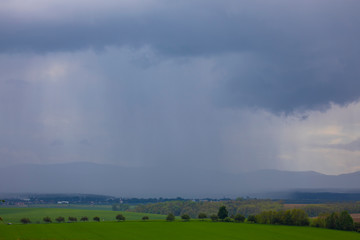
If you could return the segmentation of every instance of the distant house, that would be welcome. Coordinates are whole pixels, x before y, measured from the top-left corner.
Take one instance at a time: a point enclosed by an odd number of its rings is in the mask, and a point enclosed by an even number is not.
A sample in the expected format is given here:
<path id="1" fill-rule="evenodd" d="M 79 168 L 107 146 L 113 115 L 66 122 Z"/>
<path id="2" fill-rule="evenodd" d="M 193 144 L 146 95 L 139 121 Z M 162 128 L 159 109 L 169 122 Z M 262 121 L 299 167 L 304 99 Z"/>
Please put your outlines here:
<path id="1" fill-rule="evenodd" d="M 69 201 L 58 201 L 57 204 L 69 204 Z"/>

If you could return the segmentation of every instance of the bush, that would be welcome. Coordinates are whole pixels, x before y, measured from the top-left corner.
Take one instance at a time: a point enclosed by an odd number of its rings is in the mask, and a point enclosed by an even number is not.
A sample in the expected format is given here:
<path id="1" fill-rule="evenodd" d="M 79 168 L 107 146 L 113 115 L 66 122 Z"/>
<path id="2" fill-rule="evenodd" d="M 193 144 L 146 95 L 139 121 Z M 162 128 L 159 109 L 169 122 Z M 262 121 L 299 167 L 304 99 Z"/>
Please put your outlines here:
<path id="1" fill-rule="evenodd" d="M 167 221 L 174 221 L 175 220 L 175 216 L 171 213 L 169 213 L 166 218 Z"/>
<path id="2" fill-rule="evenodd" d="M 233 222 L 233 221 L 230 217 L 226 217 L 223 221 L 226 222 Z"/>
<path id="3" fill-rule="evenodd" d="M 190 216 L 187 214 L 183 214 L 181 217 L 182 220 L 185 221 L 189 221 L 190 220 Z"/>
<path id="4" fill-rule="evenodd" d="M 58 223 L 65 222 L 65 218 L 60 216 L 55 219 Z"/>
<path id="5" fill-rule="evenodd" d="M 47 216 L 48 217 L 44 217 L 43 220 L 45 223 L 51 223 L 52 222 L 51 218 Z"/>
<path id="6" fill-rule="evenodd" d="M 244 216 L 241 214 L 237 214 L 234 218 L 235 222 L 244 222 L 245 220 L 245 216 Z"/>
<path id="7" fill-rule="evenodd" d="M 148 216 L 144 216 L 143 215 L 142 220 L 147 221 L 145 220 L 149 220 L 149 217 Z"/>
<path id="8" fill-rule="evenodd" d="M 119 215 L 116 215 L 116 220 L 119 221 L 125 221 L 125 217 L 121 214 L 117 214 Z"/>
<path id="9" fill-rule="evenodd" d="M 358 232 L 360 232 L 360 223 L 359 222 L 355 222 L 354 225 L 354 230 Z"/>
<path id="10" fill-rule="evenodd" d="M 77 218 L 75 217 L 68 217 L 68 221 L 73 222 L 77 222 Z"/>
<path id="11" fill-rule="evenodd" d="M 312 218 L 311 227 L 315 227 L 324 228 L 326 227 L 326 221 L 325 221 L 328 216 L 328 215 L 323 214 L 321 215 L 320 215 L 317 217 L 313 219 Z"/>
<path id="12" fill-rule="evenodd" d="M 28 218 L 23 218 L 19 221 L 24 224 L 28 224 L 31 223 L 30 219 Z"/>
<path id="13" fill-rule="evenodd" d="M 96 216 L 93 218 L 94 221 L 99 222 L 100 221 L 100 217 Z"/>
<path id="14" fill-rule="evenodd" d="M 258 222 L 256 220 L 256 216 L 254 215 L 249 215 L 247 219 L 247 222 L 254 223 Z"/>
<path id="15" fill-rule="evenodd" d="M 80 221 L 85 222 L 89 221 L 88 220 L 88 217 L 84 216 L 82 217 L 81 217 Z"/>
<path id="16" fill-rule="evenodd" d="M 218 221 L 218 216 L 216 214 L 212 214 L 210 217 L 211 220 L 215 222 L 216 221 Z"/>
<path id="17" fill-rule="evenodd" d="M 207 216 L 205 213 L 204 213 L 199 213 L 198 218 L 202 220 L 208 217 Z"/>

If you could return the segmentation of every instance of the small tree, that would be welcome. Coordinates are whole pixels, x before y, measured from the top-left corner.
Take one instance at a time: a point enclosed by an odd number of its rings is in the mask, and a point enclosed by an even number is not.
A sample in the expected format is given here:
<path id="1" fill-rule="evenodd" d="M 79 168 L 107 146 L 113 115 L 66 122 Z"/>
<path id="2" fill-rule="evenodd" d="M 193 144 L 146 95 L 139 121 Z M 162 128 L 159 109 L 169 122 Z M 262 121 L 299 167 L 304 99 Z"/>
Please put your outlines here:
<path id="1" fill-rule="evenodd" d="M 203 221 L 206 217 L 207 219 L 207 215 L 204 213 L 199 213 L 198 218 L 202 220 Z"/>
<path id="2" fill-rule="evenodd" d="M 85 222 L 86 222 L 88 221 L 88 217 L 86 216 L 82 216 L 84 217 L 81 217 L 80 221 Z"/>
<path id="3" fill-rule="evenodd" d="M 68 220 L 71 222 L 77 222 L 77 218 L 75 217 L 68 217 Z"/>
<path id="4" fill-rule="evenodd" d="M 21 221 L 21 223 L 26 224 L 32 223 L 31 222 L 29 218 L 23 218 L 19 221 Z"/>
<path id="5" fill-rule="evenodd" d="M 225 206 L 221 206 L 219 209 L 218 213 L 218 217 L 220 220 L 224 220 L 227 216 L 228 218 L 228 212 Z"/>
<path id="6" fill-rule="evenodd" d="M 119 221 L 125 221 L 125 217 L 121 214 L 117 214 L 119 215 L 116 215 L 116 220 Z"/>
<path id="7" fill-rule="evenodd" d="M 249 215 L 247 219 L 247 222 L 256 223 L 257 221 L 256 220 L 256 216 L 254 215 Z"/>
<path id="8" fill-rule="evenodd" d="M 181 214 L 181 219 L 184 221 L 189 221 L 190 220 L 190 216 L 187 214 L 183 214 L 182 216 Z"/>
<path id="9" fill-rule="evenodd" d="M 218 221 L 218 215 L 214 214 L 213 213 L 210 217 L 211 220 L 215 222 L 216 221 Z"/>
<path id="10" fill-rule="evenodd" d="M 241 214 L 237 214 L 237 216 L 236 214 L 234 218 L 235 222 L 244 222 L 245 218 L 246 217 Z"/>
<path id="11" fill-rule="evenodd" d="M 326 228 L 332 229 L 336 229 L 338 221 L 338 219 L 339 217 L 337 213 L 334 212 L 331 214 L 327 217 L 326 216 L 325 222 Z"/>
<path id="12" fill-rule="evenodd" d="M 52 221 L 50 217 L 48 216 L 46 217 L 44 217 L 43 220 L 45 223 L 51 223 Z"/>
<path id="13" fill-rule="evenodd" d="M 148 216 L 144 216 L 143 215 L 142 220 L 147 221 L 145 220 L 149 220 L 149 217 Z"/>
<path id="14" fill-rule="evenodd" d="M 174 221 L 175 220 L 175 216 L 171 213 L 169 213 L 166 218 L 167 221 Z"/>
<path id="15" fill-rule="evenodd" d="M 324 228 L 326 227 L 326 222 L 325 220 L 328 216 L 328 214 L 320 214 L 319 216 L 313 219 L 312 218 L 311 227 L 315 227 Z"/>
<path id="16" fill-rule="evenodd" d="M 100 217 L 97 216 L 93 217 L 93 219 L 94 221 L 99 222 L 100 221 Z"/>
<path id="17" fill-rule="evenodd" d="M 341 230 L 350 231 L 354 230 L 354 224 L 353 220 L 351 216 L 347 211 L 344 211 L 340 213 L 338 220 L 339 223 L 336 225 L 338 225 L 338 229 Z"/>
<path id="18" fill-rule="evenodd" d="M 60 216 L 55 219 L 58 223 L 65 222 L 65 218 Z"/>

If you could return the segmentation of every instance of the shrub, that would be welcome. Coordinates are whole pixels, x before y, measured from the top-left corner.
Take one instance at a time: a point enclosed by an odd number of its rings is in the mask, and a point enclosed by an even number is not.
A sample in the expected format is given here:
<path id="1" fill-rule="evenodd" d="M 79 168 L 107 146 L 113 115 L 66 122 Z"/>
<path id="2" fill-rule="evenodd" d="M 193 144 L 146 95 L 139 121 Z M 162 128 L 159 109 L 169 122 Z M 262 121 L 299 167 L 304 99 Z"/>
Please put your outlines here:
<path id="1" fill-rule="evenodd" d="M 202 220 L 208 217 L 207 216 L 205 213 L 204 213 L 199 213 L 198 218 Z"/>
<path id="2" fill-rule="evenodd" d="M 210 217 L 211 220 L 215 222 L 216 221 L 218 221 L 218 216 L 216 214 L 212 214 Z"/>
<path id="3" fill-rule="evenodd" d="M 189 221 L 190 220 L 190 216 L 187 214 L 183 214 L 181 217 L 182 220 L 185 221 Z"/>
<path id="4" fill-rule="evenodd" d="M 93 218 L 94 221 L 99 222 L 100 221 L 100 217 L 96 216 Z"/>
<path id="5" fill-rule="evenodd" d="M 68 217 L 68 220 L 71 222 L 77 222 L 77 218 L 75 217 Z"/>
<path id="6" fill-rule="evenodd" d="M 26 224 L 32 223 L 31 222 L 29 218 L 23 218 L 19 221 L 21 221 L 21 223 Z"/>
<path id="7" fill-rule="evenodd" d="M 359 222 L 355 222 L 354 225 L 354 230 L 358 232 L 360 232 L 360 223 Z"/>
<path id="8" fill-rule="evenodd" d="M 256 216 L 254 215 L 249 215 L 247 219 L 247 222 L 254 223 L 258 222 L 256 220 Z"/>
<path id="9" fill-rule="evenodd" d="M 225 217 L 223 221 L 226 222 L 232 222 L 233 221 L 230 217 L 226 217 L 226 219 Z"/>
<path id="10" fill-rule="evenodd" d="M 60 216 L 55 219 L 58 223 L 65 222 L 65 218 Z"/>
<path id="11" fill-rule="evenodd" d="M 119 221 L 125 221 L 125 217 L 121 214 L 117 214 L 119 215 L 116 215 L 116 220 Z"/>
<path id="12" fill-rule="evenodd" d="M 44 217 L 43 220 L 45 223 L 51 223 L 52 222 L 51 218 L 47 216 L 48 217 Z"/>
<path id="13" fill-rule="evenodd" d="M 145 220 L 149 220 L 149 217 L 148 216 L 144 216 L 143 215 L 142 220 L 147 221 Z"/>
<path id="14" fill-rule="evenodd" d="M 167 221 L 174 221 L 175 220 L 175 216 L 171 213 L 169 213 L 166 218 Z"/>
<path id="15" fill-rule="evenodd" d="M 237 214 L 234 218 L 235 222 L 244 222 L 245 220 L 245 216 L 244 216 L 241 214 Z"/>
<path id="16" fill-rule="evenodd" d="M 323 214 L 321 215 L 320 215 L 317 217 L 313 219 L 312 218 L 311 227 L 315 227 L 324 228 L 326 227 L 326 221 L 325 221 L 328 215 Z"/>
<path id="17" fill-rule="evenodd" d="M 85 222 L 89 221 L 88 220 L 88 217 L 84 216 L 82 217 L 81 217 L 80 221 Z"/>

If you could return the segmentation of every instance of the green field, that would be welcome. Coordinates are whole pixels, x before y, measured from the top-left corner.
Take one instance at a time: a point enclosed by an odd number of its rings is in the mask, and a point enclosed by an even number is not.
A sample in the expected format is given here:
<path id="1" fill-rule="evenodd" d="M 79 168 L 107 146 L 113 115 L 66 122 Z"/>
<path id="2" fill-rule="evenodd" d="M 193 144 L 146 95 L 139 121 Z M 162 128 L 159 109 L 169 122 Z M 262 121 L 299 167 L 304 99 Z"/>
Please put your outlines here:
<path id="1" fill-rule="evenodd" d="M 126 220 L 140 220 L 144 215 L 149 216 L 150 219 L 164 219 L 167 217 L 163 215 L 153 214 L 136 213 L 128 212 L 122 212 L 107 210 L 97 210 L 79 209 L 39 208 L 0 208 L 0 215 L 3 219 L 3 222 L 6 223 L 10 222 L 13 223 L 20 223 L 20 219 L 25 217 L 30 219 L 32 223 L 43 223 L 43 217 L 49 216 L 54 223 L 56 217 L 62 216 L 67 220 L 69 216 L 73 217 L 77 217 L 79 222 L 81 217 L 86 216 L 89 218 L 89 221 L 92 221 L 93 217 L 97 216 L 100 217 L 101 221 L 114 221 L 117 214 L 122 213 L 126 218 Z"/>
<path id="2" fill-rule="evenodd" d="M 151 239 L 157 240 L 166 239 L 208 240 L 247 239 L 290 240 L 326 240 L 337 239 L 356 240 L 360 239 L 360 233 L 305 227 L 299 227 L 238 223 L 231 223 L 200 221 L 181 222 L 151 221 L 147 222 L 137 221 L 126 221 L 124 222 L 104 222 L 74 223 L 30 224 L 24 225 L 20 224 L 12 225 L 0 225 L 0 240 L 25 239 L 88 239 L 86 240 L 97 239 L 101 240 L 112 239 L 120 240 Z"/>

